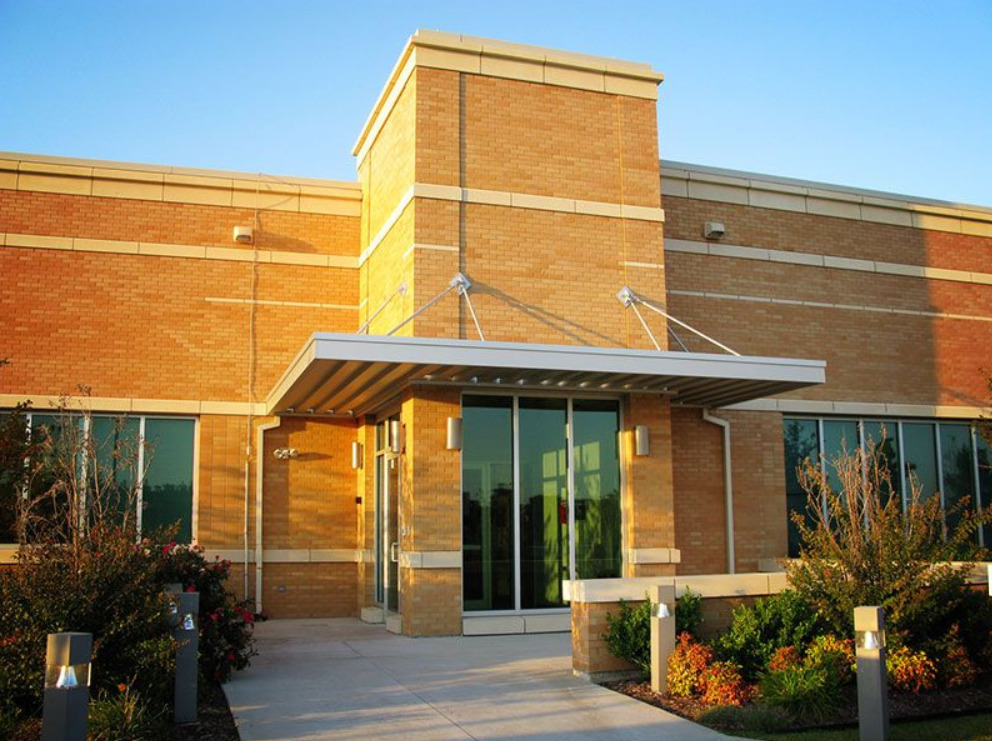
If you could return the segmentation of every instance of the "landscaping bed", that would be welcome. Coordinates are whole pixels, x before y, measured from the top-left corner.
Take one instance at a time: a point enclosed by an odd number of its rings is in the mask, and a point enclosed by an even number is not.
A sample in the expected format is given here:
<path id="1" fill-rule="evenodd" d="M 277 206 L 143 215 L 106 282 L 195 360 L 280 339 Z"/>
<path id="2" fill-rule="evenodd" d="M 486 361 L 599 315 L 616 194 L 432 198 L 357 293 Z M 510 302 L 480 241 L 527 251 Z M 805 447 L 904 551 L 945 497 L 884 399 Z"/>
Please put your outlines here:
<path id="1" fill-rule="evenodd" d="M 889 698 L 890 717 L 893 721 L 966 715 L 983 712 L 992 712 L 992 677 L 985 676 L 971 687 L 941 690 L 919 695 L 890 693 Z M 696 722 L 700 722 L 720 730 L 735 731 L 753 730 L 737 724 L 718 725 L 705 717 L 708 712 L 713 710 L 713 706 L 702 702 L 698 697 L 674 697 L 653 692 L 648 681 L 629 680 L 605 683 L 607 688 Z M 804 722 L 783 716 L 780 731 L 790 731 L 808 729 L 853 726 L 857 725 L 857 705 L 856 688 L 851 686 L 843 688 L 841 700 L 833 717 L 817 723 Z"/>
<path id="2" fill-rule="evenodd" d="M 175 726 L 170 741 L 239 741 L 239 735 L 225 695 L 220 684 L 212 683 L 201 689 L 198 710 L 198 722 Z"/>

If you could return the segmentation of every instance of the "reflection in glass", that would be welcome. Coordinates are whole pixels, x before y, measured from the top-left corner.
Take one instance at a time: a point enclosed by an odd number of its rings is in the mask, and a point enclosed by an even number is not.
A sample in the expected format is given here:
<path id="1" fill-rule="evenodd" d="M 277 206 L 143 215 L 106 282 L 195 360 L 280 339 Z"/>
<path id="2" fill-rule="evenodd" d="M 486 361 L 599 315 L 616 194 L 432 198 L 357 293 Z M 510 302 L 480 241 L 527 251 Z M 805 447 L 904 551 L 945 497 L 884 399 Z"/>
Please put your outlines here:
<path id="1" fill-rule="evenodd" d="M 947 513 L 947 527 L 953 529 L 958 523 L 963 513 L 960 506 L 966 497 L 970 502 L 968 506 L 973 507 L 975 500 L 974 455 L 970 425 L 964 424 L 950 424 L 940 423 L 940 438 L 943 481 L 944 506 Z"/>
<path id="2" fill-rule="evenodd" d="M 865 420 L 864 425 L 864 437 L 863 446 L 867 454 L 874 450 L 879 453 L 880 463 L 886 467 L 890 474 L 890 483 L 888 489 L 879 493 L 883 500 L 881 504 L 885 505 L 893 497 L 901 499 L 901 484 L 898 433 L 898 423 L 891 421 Z"/>
<path id="3" fill-rule="evenodd" d="M 179 522 L 178 541 L 189 542 L 192 538 L 193 457 L 195 422 L 189 419 L 148 418 L 145 422 L 145 439 L 149 456 L 143 487 L 142 532 L 149 533 L 160 528 Z"/>
<path id="4" fill-rule="evenodd" d="M 138 474 L 140 421 L 136 418 L 112 417 L 92 417 L 91 422 L 91 437 L 94 455 L 94 470 L 87 472 L 87 493 L 92 496 L 98 490 L 102 496 L 102 500 L 98 505 L 104 513 L 117 512 L 123 520 L 123 514 L 137 503 L 132 499 Z M 135 524 L 133 516 L 130 523 Z"/>
<path id="5" fill-rule="evenodd" d="M 837 494 L 842 494 L 842 486 L 836 470 L 835 461 L 844 456 L 853 454 L 859 446 L 859 440 L 857 422 L 850 420 L 823 420 L 823 441 L 825 470 L 828 484 L 831 490 Z"/>
<path id="6" fill-rule="evenodd" d="M 815 463 L 819 457 L 818 426 L 816 420 L 786 418 L 784 422 L 784 437 L 787 513 L 788 519 L 788 552 L 790 557 L 799 557 L 800 538 L 798 529 L 792 519 L 792 512 L 802 513 L 806 520 L 807 524 L 811 524 L 811 516 L 807 509 L 807 495 L 799 483 L 798 472 L 807 459 Z"/>
<path id="7" fill-rule="evenodd" d="M 566 437 L 567 403 L 564 399 L 523 398 L 519 401 L 520 508 L 521 548 L 521 609 L 560 607 L 564 605 L 561 581 L 568 578 L 568 489 Z"/>
<path id="8" fill-rule="evenodd" d="M 982 507 L 987 510 L 992 504 L 992 446 L 980 433 L 977 438 L 978 475 Z M 983 528 L 984 543 L 986 547 L 992 547 L 992 524 L 985 524 Z"/>
<path id="9" fill-rule="evenodd" d="M 620 480 L 618 442 L 619 422 L 619 410 L 617 401 L 576 400 L 573 405 L 575 486 L 574 506 L 576 579 L 614 578 L 621 576 L 621 561 Z"/>
<path id="10" fill-rule="evenodd" d="M 466 396 L 463 401 L 462 498 L 463 516 L 463 586 L 464 606 L 466 610 L 514 609 L 515 605 L 514 578 L 514 544 L 512 399 L 508 397 Z"/>
<path id="11" fill-rule="evenodd" d="M 937 492 L 939 488 L 936 452 L 935 429 L 934 424 L 920 423 L 903 423 L 903 449 L 905 457 L 905 468 L 907 483 L 907 502 L 913 489 L 909 486 L 910 476 L 915 481 L 920 490 L 920 503 L 925 502 Z"/>

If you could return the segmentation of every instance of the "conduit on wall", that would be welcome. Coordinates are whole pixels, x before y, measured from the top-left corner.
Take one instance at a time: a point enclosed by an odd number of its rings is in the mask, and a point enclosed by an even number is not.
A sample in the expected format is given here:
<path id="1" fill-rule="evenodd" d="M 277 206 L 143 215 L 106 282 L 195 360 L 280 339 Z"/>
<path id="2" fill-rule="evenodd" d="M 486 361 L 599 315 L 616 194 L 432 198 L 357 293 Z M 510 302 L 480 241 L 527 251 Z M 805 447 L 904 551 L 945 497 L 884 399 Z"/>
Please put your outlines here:
<path id="1" fill-rule="evenodd" d="M 704 410 L 702 416 L 703 420 L 722 428 L 723 436 L 724 471 L 724 485 L 726 520 L 727 566 L 727 573 L 731 574 L 735 573 L 735 552 L 732 475 L 731 462 L 731 444 L 730 421 L 712 416 L 709 411 Z"/>
<path id="2" fill-rule="evenodd" d="M 255 566 L 255 612 L 262 612 L 263 560 L 263 494 L 264 472 L 264 435 L 266 431 L 278 428 L 281 424 L 281 418 L 276 418 L 275 420 L 261 424 L 257 427 L 256 433 L 257 437 L 255 449 L 257 454 L 256 465 L 255 540 L 254 560 Z M 246 541 L 246 553 L 244 565 L 246 582 L 249 565 L 247 555 L 247 539 Z"/>

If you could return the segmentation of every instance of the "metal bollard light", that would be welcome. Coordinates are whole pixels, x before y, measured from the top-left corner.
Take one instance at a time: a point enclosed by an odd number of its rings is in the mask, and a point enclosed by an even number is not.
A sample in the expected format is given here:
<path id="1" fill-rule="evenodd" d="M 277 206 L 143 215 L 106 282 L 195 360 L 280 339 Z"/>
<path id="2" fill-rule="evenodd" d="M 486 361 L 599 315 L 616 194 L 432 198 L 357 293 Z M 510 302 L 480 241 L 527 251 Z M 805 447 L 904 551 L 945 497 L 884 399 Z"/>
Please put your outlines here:
<path id="1" fill-rule="evenodd" d="M 87 721 L 92 649 L 92 634 L 69 632 L 48 635 L 47 644 L 43 718 L 42 741 L 85 741 L 87 734 Z"/>
<path id="2" fill-rule="evenodd" d="M 675 585 L 656 585 L 651 588 L 649 596 L 653 605 L 650 623 L 651 629 L 651 689 L 657 693 L 667 693 L 667 666 L 669 658 L 674 651 L 676 642 L 675 627 Z"/>
<path id="3" fill-rule="evenodd" d="M 197 697 L 199 629 L 198 624 L 199 596 L 198 592 L 181 592 L 178 596 L 178 610 L 175 616 L 175 626 L 177 643 L 176 666 L 174 693 L 174 723 L 191 723 L 197 721 Z"/>
<path id="4" fill-rule="evenodd" d="M 882 607 L 863 606 L 855 608 L 854 618 L 857 670 L 858 709 L 860 737 L 861 741 L 885 741 L 889 735 L 889 714 L 887 688 L 884 613 Z"/>

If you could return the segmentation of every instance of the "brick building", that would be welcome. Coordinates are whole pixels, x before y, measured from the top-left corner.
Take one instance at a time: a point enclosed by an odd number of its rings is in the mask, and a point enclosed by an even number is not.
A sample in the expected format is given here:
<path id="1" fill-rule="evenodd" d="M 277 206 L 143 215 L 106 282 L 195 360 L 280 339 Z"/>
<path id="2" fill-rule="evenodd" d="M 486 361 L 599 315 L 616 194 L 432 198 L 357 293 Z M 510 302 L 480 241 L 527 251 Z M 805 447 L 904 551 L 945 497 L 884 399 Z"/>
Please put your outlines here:
<path id="1" fill-rule="evenodd" d="M 791 471 L 798 460 L 884 436 L 900 492 L 914 474 L 930 496 L 992 500 L 989 452 L 972 425 L 988 402 L 981 375 L 992 333 L 992 210 L 658 160 L 657 73 L 644 65 L 421 30 L 406 45 L 354 148 L 359 180 L 354 183 L 13 154 L 0 155 L 0 355 L 13 361 L 0 375 L 0 407 L 31 399 L 33 425 L 47 421 L 59 395 L 86 383 L 94 436 L 119 414 L 155 448 L 139 505 L 145 530 L 179 519 L 184 534 L 235 563 L 237 585 L 275 617 L 359 615 L 410 635 L 567 629 L 565 580 L 751 571 L 794 550 L 786 511 L 803 503 Z"/>

